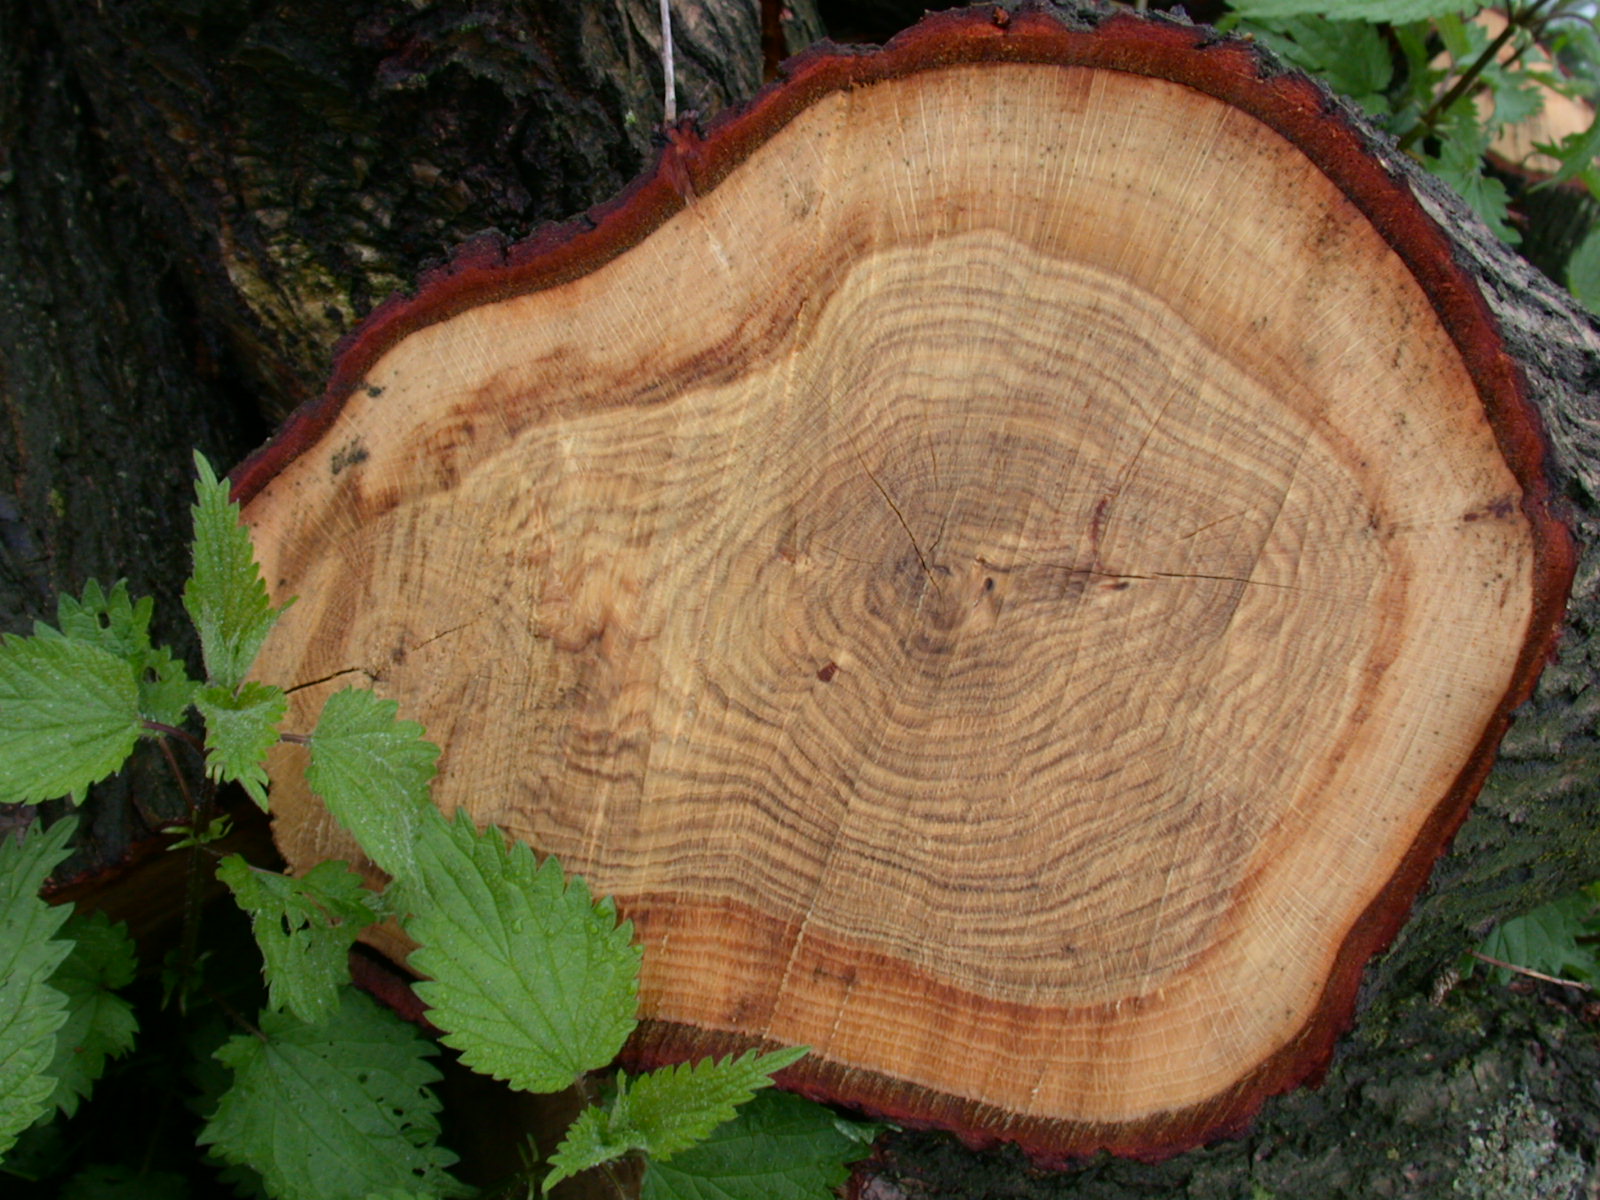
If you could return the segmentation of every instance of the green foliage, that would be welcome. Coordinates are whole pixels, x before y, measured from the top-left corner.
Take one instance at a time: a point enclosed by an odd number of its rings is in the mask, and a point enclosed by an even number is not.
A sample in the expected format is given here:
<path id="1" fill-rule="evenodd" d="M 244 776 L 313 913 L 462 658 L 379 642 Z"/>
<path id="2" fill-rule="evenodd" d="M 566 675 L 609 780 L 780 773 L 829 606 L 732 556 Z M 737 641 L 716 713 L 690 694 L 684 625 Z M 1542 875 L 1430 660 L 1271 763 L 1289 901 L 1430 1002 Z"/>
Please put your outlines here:
<path id="1" fill-rule="evenodd" d="M 1443 134 L 1437 154 L 1423 154 L 1421 160 L 1429 170 L 1454 188 L 1492 231 L 1507 242 L 1515 243 L 1520 237 L 1509 224 L 1509 196 L 1503 183 L 1486 175 L 1483 156 L 1490 143 L 1490 129 L 1478 122 L 1475 110 L 1470 101 L 1463 101 L 1452 107 L 1439 127 Z"/>
<path id="2" fill-rule="evenodd" d="M 71 943 L 54 939 L 69 916 L 68 910 L 49 906 L 36 895 L 53 869 L 65 858 L 74 822 L 66 820 L 43 832 L 35 831 L 25 837 L 0 839 L 0 1158 L 10 1150 L 20 1132 L 49 1110 L 57 1085 L 48 1070 L 56 1057 L 56 1035 L 68 1018 L 68 998 L 49 981 L 71 950 Z"/>
<path id="3" fill-rule="evenodd" d="M 670 1162 L 650 1161 L 644 1176 L 641 1200 L 827 1200 L 847 1178 L 847 1165 L 865 1156 L 884 1126 L 847 1121 L 816 1105 L 786 1093 L 762 1092 L 740 1109 L 735 1119 L 719 1127 L 702 1142 L 674 1156 Z"/>
<path id="4" fill-rule="evenodd" d="M 1480 5 L 1450 0 L 1234 0 L 1222 26 L 1252 35 L 1288 62 L 1315 75 L 1363 107 L 1429 170 L 1452 186 L 1498 237 L 1515 244 L 1519 239 L 1506 184 L 1486 171 L 1486 153 L 1503 130 L 1533 118 L 1543 107 L 1543 88 L 1569 93 L 1584 92 L 1600 74 L 1600 44 L 1592 14 L 1570 0 L 1500 6 L 1511 21 L 1505 37 L 1492 40 L 1483 26 L 1462 16 L 1478 12 Z M 1541 150 L 1560 161 L 1559 171 L 1539 187 L 1578 179 L 1599 190 L 1600 123 Z M 1578 66 L 1568 74 L 1556 68 L 1544 52 L 1546 44 L 1574 59 Z M 1575 276 L 1580 296 L 1591 293 L 1586 262 Z"/>
<path id="5" fill-rule="evenodd" d="M 56 1052 L 46 1072 L 57 1083 L 50 1102 L 70 1117 L 104 1071 L 107 1059 L 131 1050 L 138 1025 L 131 1005 L 114 991 L 132 983 L 137 966 L 136 950 L 124 924 L 113 924 L 102 911 L 86 917 L 72 916 L 63 931 L 71 951 L 50 978 L 50 985 L 66 998 L 68 1016 L 56 1035 Z"/>
<path id="6" fill-rule="evenodd" d="M 203 783 L 176 845 L 198 858 L 227 828 L 214 806 L 217 784 L 236 783 L 264 810 L 268 805 L 266 754 L 283 737 L 309 744 L 308 782 L 376 864 L 395 877 L 392 899 L 369 892 L 347 864 L 327 861 L 295 880 L 228 856 L 216 871 L 247 914 L 263 958 L 269 1009 L 214 1053 L 228 1080 L 208 1087 L 210 1113 L 200 1138 L 239 1190 L 282 1200 L 456 1196 L 467 1190 L 445 1171 L 455 1157 L 439 1145 L 431 1042 L 348 986 L 347 954 L 362 930 L 384 915 L 404 913 L 407 932 L 422 943 L 410 961 L 432 977 L 416 989 L 464 1063 L 529 1090 L 557 1090 L 610 1063 L 634 1027 L 640 953 L 612 903 L 493 828 L 479 832 L 464 813 L 447 822 L 428 797 L 439 752 L 392 702 L 353 688 L 332 695 L 310 735 L 279 734 L 289 705 L 282 688 L 244 678 L 277 618 L 227 488 L 197 455 L 194 568 L 183 599 L 200 635 L 209 679 L 196 684 L 169 650 L 150 644 L 151 601 L 93 583 L 58 605 L 59 630 L 37 624 L 33 637 L 0 640 L 0 800 L 36 801 L 82 790 L 120 767 L 140 736 L 173 737 L 203 752 Z M 70 821 L 42 835 L 0 845 L 0 1157 L 52 1107 L 71 1115 L 110 1059 L 128 1050 L 137 1029 L 131 1007 L 113 991 L 131 983 L 136 965 L 127 932 L 100 916 L 71 921 L 36 895 L 47 874 L 65 855 Z M 862 1145 L 824 1110 L 795 1099 L 776 1118 L 763 1109 L 742 1123 L 734 1111 L 803 1051 L 791 1050 L 623 1078 L 610 1106 L 586 1112 L 555 1162 L 556 1173 L 580 1169 L 604 1149 L 678 1157 L 677 1172 L 656 1176 L 645 1188 L 655 1196 L 740 1196 L 734 1175 L 778 1198 L 823 1195 Z M 182 1177 L 95 1164 L 66 1180 L 63 1194 L 182 1196 Z M 164 973 L 193 996 L 204 958 L 189 939 Z M 204 745 L 181 726 L 193 707 L 205 723 Z M 49 1156 L 31 1130 L 27 1172 Z M 776 1146 L 794 1147 L 794 1163 L 761 1162 Z"/>
<path id="7" fill-rule="evenodd" d="M 314 1026 L 268 1010 L 260 1016 L 260 1032 L 236 1035 L 215 1054 L 235 1075 L 199 1140 L 227 1160 L 259 1171 L 271 1194 L 284 1200 L 363 1200 L 369 1193 L 419 1186 L 434 1196 L 464 1195 L 467 1190 L 446 1173 L 455 1156 L 437 1144 L 439 1101 L 428 1088 L 440 1075 L 426 1060 L 435 1048 L 414 1028 L 352 988 L 344 988 L 336 1012 L 326 1023 Z"/>
<path id="8" fill-rule="evenodd" d="M 215 684 L 232 689 L 241 683 L 283 608 L 272 608 L 254 556 L 248 530 L 241 524 L 239 506 L 228 499 L 229 487 L 218 479 L 202 455 L 196 452 L 196 503 L 192 509 L 194 520 L 193 573 L 184 590 L 184 604 L 199 635 L 208 678 Z"/>
<path id="9" fill-rule="evenodd" d="M 81 601 L 65 595 L 58 599 L 58 624 L 61 635 L 94 644 L 131 664 L 138 685 L 140 715 L 148 721 L 174 726 L 181 722 L 198 685 L 188 678 L 184 665 L 165 647 L 153 647 L 148 630 L 155 606 L 152 599 L 144 596 L 136 602 L 129 597 L 126 581 L 119 580 L 107 595 L 93 579 L 87 581 Z M 53 631 L 47 626 L 35 624 L 36 636 L 49 636 Z"/>
<path id="10" fill-rule="evenodd" d="M 1592 165 L 1600 151 L 1600 121 L 1586 129 L 1567 136 L 1560 143 L 1541 147 L 1545 151 L 1560 160 L 1562 165 L 1548 183 L 1556 184 L 1578 176 L 1581 172 Z"/>
<path id="11" fill-rule="evenodd" d="M 758 1056 L 753 1050 L 741 1056 L 664 1068 L 630 1080 L 625 1073 L 619 1075 L 617 1090 L 607 1106 L 590 1105 L 581 1113 L 550 1160 L 554 1170 L 544 1182 L 546 1190 L 568 1176 L 639 1151 L 663 1162 L 707 1138 L 714 1130 L 734 1118 L 737 1108 L 751 1099 L 757 1091 L 771 1086 L 771 1074 L 803 1058 L 805 1048 L 794 1048 Z"/>
<path id="12" fill-rule="evenodd" d="M 377 919 L 378 899 L 363 887 L 361 878 L 340 861 L 323 862 L 298 879 L 251 867 L 241 856 L 225 857 L 217 871 L 218 878 L 229 887 L 240 907 L 250 914 L 254 935 L 262 953 L 272 1009 L 287 1010 L 308 1024 L 321 1024 L 337 1011 L 343 986 L 348 983 L 347 953 L 362 931 Z"/>
<path id="13" fill-rule="evenodd" d="M 1240 14 L 1253 19 L 1275 19 L 1308 16 L 1332 17 L 1336 15 L 1339 19 L 1395 23 L 1409 22 L 1457 14 L 1479 6 L 1472 0 L 1328 0 L 1232 0 L 1231 7 Z"/>
<path id="14" fill-rule="evenodd" d="M 36 803 L 68 795 L 78 798 L 92 784 L 119 770 L 142 733 L 138 684 L 130 663 L 93 643 L 50 633 L 27 638 L 11 635 L 0 638 L 0 803 Z"/>
<path id="15" fill-rule="evenodd" d="M 1331 88 L 1349 96 L 1373 115 L 1387 113 L 1390 103 L 1385 95 L 1394 74 L 1388 45 L 1373 24 L 1362 21 L 1291 16 L 1280 20 L 1262 22 L 1256 30 L 1257 38 L 1293 65 L 1322 75 Z"/>
<path id="16" fill-rule="evenodd" d="M 264 811 L 268 806 L 264 761 L 267 752 L 278 740 L 278 725 L 287 710 L 287 698 L 281 688 L 248 681 L 236 690 L 220 685 L 212 685 L 199 690 L 194 701 L 206 723 L 206 774 L 214 780 L 237 782 Z"/>
<path id="17" fill-rule="evenodd" d="M 403 878 L 398 906 L 408 913 L 405 930 L 421 944 L 409 963 L 430 978 L 415 987 L 447 1044 L 461 1051 L 464 1064 L 522 1090 L 545 1092 L 566 1089 L 583 1073 L 609 1064 L 634 1028 L 640 951 L 632 943 L 632 924 L 619 924 L 611 901 L 594 902 L 582 879 L 567 880 L 553 858 L 538 864 L 526 844 L 508 845 L 493 826 L 479 833 L 464 812 L 451 823 L 430 805 L 420 812 L 414 874 Z"/>
<path id="18" fill-rule="evenodd" d="M 407 877 L 415 872 L 415 846 L 423 813 L 432 810 L 428 786 L 435 772 L 439 749 L 424 739 L 421 725 L 397 719 L 398 705 L 364 690 L 346 688 L 328 698 L 310 742 L 311 758 L 305 780 L 335 818 L 358 840 L 371 860 L 394 877 Z"/>
<path id="19" fill-rule="evenodd" d="M 1583 891 L 1563 898 L 1500 924 L 1481 945 L 1480 954 L 1543 974 L 1591 984 L 1600 984 L 1600 961 L 1596 954 L 1596 942 L 1600 940 L 1600 883 Z M 1503 982 L 1510 978 L 1510 972 L 1496 966 L 1492 972 Z"/>
<path id="20" fill-rule="evenodd" d="M 1600 313 L 1600 226 L 1590 231 L 1574 252 L 1567 264 L 1567 284 L 1572 293 L 1592 311 Z"/>

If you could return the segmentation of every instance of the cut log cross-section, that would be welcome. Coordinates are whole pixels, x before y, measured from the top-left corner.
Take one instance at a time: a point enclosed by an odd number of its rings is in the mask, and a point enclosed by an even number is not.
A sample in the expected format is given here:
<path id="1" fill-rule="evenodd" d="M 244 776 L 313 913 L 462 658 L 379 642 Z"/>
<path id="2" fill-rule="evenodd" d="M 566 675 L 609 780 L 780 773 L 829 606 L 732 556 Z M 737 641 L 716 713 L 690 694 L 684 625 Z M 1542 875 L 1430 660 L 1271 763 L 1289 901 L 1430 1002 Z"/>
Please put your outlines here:
<path id="1" fill-rule="evenodd" d="M 234 476 L 275 597 L 299 596 L 267 645 L 258 673 L 295 686 L 290 727 L 308 727 L 331 690 L 369 681 L 444 747 L 435 798 L 522 837 L 617 898 L 645 948 L 636 1063 L 777 1042 L 812 1046 L 788 1086 L 981 1141 L 1014 1140 L 1046 1162 L 1099 1148 L 1158 1155 L 1241 1123 L 1269 1094 L 1316 1074 L 1352 1009 L 1361 966 L 1392 934 L 1490 766 L 1499 737 L 1551 649 L 1571 571 L 1570 538 L 1549 510 L 1536 414 L 1452 245 L 1352 117 L 1304 78 L 1269 72 L 1253 48 L 1178 23 L 982 9 L 934 18 L 871 54 L 820 49 L 702 139 L 677 130 L 656 169 L 614 204 L 508 251 L 480 246 L 376 314 L 344 350 L 331 391 Z M 295 868 L 353 850 L 303 787 L 303 751 L 290 745 L 273 762 L 278 839 Z"/>

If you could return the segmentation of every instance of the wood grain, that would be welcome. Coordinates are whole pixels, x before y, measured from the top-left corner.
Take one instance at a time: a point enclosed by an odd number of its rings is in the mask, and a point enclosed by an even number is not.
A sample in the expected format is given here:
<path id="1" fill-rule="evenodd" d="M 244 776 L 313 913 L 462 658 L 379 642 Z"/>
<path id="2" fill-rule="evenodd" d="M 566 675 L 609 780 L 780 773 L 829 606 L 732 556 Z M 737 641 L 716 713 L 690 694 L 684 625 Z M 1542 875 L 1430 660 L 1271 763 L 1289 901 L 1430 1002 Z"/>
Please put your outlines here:
<path id="1" fill-rule="evenodd" d="M 995 61 L 927 65 L 873 85 L 826 90 L 622 252 L 532 291 L 485 288 L 474 305 L 410 331 L 380 354 L 297 454 L 251 485 L 250 520 L 274 596 L 296 595 L 257 671 L 292 685 L 290 728 L 308 728 L 333 689 L 370 682 L 444 747 L 436 798 L 527 840 L 617 899 L 645 945 L 643 1058 L 758 1040 L 811 1045 L 810 1090 L 1043 1152 L 1166 1147 L 1237 1117 L 1252 1079 L 1328 1021 L 1330 978 L 1419 842 L 1432 844 L 1525 681 L 1561 570 L 1542 503 L 1419 276 L 1327 170 L 1256 116 L 1193 87 L 1090 65 Z M 301 750 L 285 746 L 272 764 L 278 840 L 296 868 L 354 851 L 303 788 Z"/>

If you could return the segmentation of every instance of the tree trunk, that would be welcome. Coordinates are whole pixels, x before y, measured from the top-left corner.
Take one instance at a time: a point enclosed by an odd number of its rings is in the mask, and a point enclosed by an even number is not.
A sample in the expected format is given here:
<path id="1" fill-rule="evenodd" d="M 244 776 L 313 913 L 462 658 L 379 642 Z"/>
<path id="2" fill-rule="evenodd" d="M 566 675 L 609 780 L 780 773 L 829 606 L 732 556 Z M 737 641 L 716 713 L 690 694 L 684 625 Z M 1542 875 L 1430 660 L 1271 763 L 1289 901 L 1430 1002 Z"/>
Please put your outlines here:
<path id="1" fill-rule="evenodd" d="M 661 109 L 658 12 L 652 0 L 607 5 L 475 4 L 469 13 L 391 2 L 289 5 L 253 14 L 246 7 L 145 1 L 113 5 L 0 3 L 0 406 L 0 628 L 26 632 L 34 619 L 54 619 L 54 594 L 126 576 L 135 593 L 157 597 L 157 632 L 197 658 L 178 599 L 186 573 L 193 448 L 225 468 L 262 440 L 276 420 L 322 388 L 334 344 L 355 319 L 461 240 L 495 229 L 513 238 L 604 199 L 642 167 Z M 676 5 L 679 106 L 709 114 L 760 86 L 765 62 L 787 51 L 767 43 L 757 7 L 728 2 Z M 70 872 L 115 862 L 153 822 L 179 815 L 159 766 L 95 789 L 88 808 L 94 826 Z M 788 5 L 779 34 L 794 51 L 820 33 L 809 4 Z"/>
<path id="2" fill-rule="evenodd" d="M 373 304 L 455 243 L 493 226 L 515 237 L 609 196 L 637 171 L 657 118 L 653 3 L 606 9 L 556 5 L 530 22 L 492 14 L 467 22 L 400 4 L 286 7 L 256 18 L 196 5 L 30 6 L 7 0 L 0 13 L 0 267 L 0 393 L 7 407 L 1 518 L 6 622 L 49 613 L 50 592 L 126 573 L 173 618 L 184 571 L 188 446 L 227 460 L 261 433 L 252 410 L 278 416 L 320 390 L 334 342 Z M 1108 1159 L 1064 1174 L 1035 1170 L 1012 1151 L 967 1152 L 946 1135 L 897 1134 L 863 1184 L 865 1195 L 1019 1196 L 1274 1195 L 1565 1195 L 1561 1183 L 1590 1173 L 1600 1131 L 1592 1031 L 1548 994 L 1458 988 L 1434 1006 L 1432 985 L 1493 922 L 1590 880 L 1600 853 L 1589 801 L 1597 768 L 1590 632 L 1600 594 L 1596 560 L 1596 337 L 1562 297 L 1513 261 L 1431 182 L 1412 183 L 1474 254 L 1486 295 L 1534 390 L 1566 397 L 1547 417 L 1556 482 L 1583 550 L 1561 649 L 1503 744 L 1499 763 L 1392 949 L 1367 969 L 1357 1029 L 1345 1039 L 1324 1086 L 1269 1101 L 1248 1135 L 1154 1165 Z M 712 18 L 745 8 L 707 4 L 679 21 L 681 99 L 707 113 L 758 85 L 759 36 L 749 20 L 724 27 Z M 1511 1161 L 1529 1166 L 1525 1194 L 1498 1184 L 1492 1173 Z"/>

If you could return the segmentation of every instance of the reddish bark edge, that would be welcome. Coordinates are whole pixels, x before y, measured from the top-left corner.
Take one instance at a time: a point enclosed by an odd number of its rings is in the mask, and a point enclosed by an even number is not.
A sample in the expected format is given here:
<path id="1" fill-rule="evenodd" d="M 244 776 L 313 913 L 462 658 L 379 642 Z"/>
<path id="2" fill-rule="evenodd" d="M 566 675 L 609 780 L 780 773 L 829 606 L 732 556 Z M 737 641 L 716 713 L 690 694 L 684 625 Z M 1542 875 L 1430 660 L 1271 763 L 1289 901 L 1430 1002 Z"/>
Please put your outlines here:
<path id="1" fill-rule="evenodd" d="M 390 297 L 341 343 L 327 393 L 292 416 L 275 437 L 238 467 L 232 475 L 234 498 L 245 503 L 323 435 L 376 360 L 407 335 L 473 307 L 554 286 L 593 271 L 641 241 L 684 206 L 686 197 L 707 193 L 801 110 L 834 92 L 954 65 L 988 62 L 1054 64 L 1114 70 L 1175 81 L 1241 109 L 1293 143 L 1355 204 L 1417 278 L 1462 356 L 1506 462 L 1521 485 L 1535 548 L 1533 613 L 1511 686 L 1449 791 L 1433 809 L 1393 877 L 1346 934 L 1314 1016 L 1296 1036 L 1223 1093 L 1195 1106 L 1116 1126 L 1012 1118 L 1008 1114 L 882 1077 L 806 1059 L 780 1075 L 784 1086 L 815 1098 L 845 1102 L 910 1127 L 952 1127 L 972 1147 L 1012 1140 L 1041 1165 L 1060 1165 L 1099 1150 L 1154 1160 L 1243 1129 L 1269 1096 L 1321 1078 L 1337 1038 L 1351 1023 L 1364 964 L 1393 940 L 1437 858 L 1455 834 L 1493 764 L 1500 739 L 1555 649 L 1577 559 L 1573 537 L 1552 509 L 1541 424 L 1476 281 L 1456 260 L 1452 243 L 1417 202 L 1405 177 L 1380 160 L 1385 153 L 1317 83 L 1276 68 L 1249 43 L 1170 19 L 1089 13 L 1070 18 L 1029 7 L 1011 14 L 997 8 L 965 9 L 931 16 L 879 49 L 852 50 L 825 43 L 795 58 L 747 105 L 719 116 L 703 139 L 686 123 L 670 131 L 654 165 L 615 199 L 509 247 L 491 235 L 462 246 L 448 264 L 422 277 L 415 295 Z M 670 1061 L 685 1054 L 742 1050 L 755 1040 L 668 1024 L 645 1024 L 627 1055 L 637 1066 Z"/>

